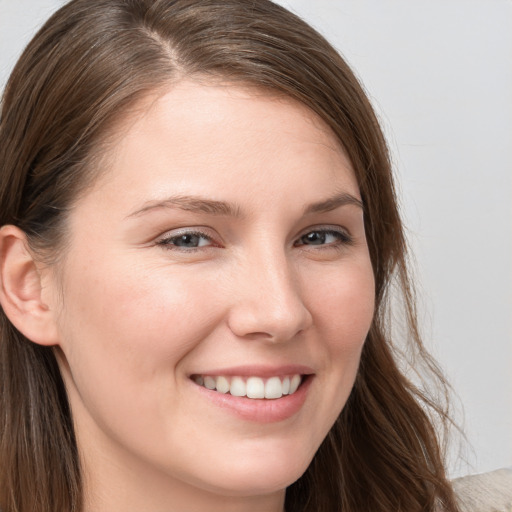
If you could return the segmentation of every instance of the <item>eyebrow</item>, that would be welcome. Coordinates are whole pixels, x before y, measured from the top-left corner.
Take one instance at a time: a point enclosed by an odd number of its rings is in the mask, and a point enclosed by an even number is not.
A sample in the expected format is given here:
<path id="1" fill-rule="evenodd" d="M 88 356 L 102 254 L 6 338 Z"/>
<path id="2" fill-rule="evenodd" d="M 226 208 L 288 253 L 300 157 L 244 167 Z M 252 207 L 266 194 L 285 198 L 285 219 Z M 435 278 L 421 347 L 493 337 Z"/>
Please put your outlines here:
<path id="1" fill-rule="evenodd" d="M 222 201 L 209 199 L 197 196 L 174 196 L 161 200 L 149 201 L 139 209 L 128 215 L 128 217 L 138 217 L 150 211 L 163 208 L 176 208 L 181 210 L 216 215 L 229 216 L 239 218 L 243 217 L 241 208 L 235 204 Z M 349 193 L 341 193 L 330 198 L 308 205 L 304 209 L 304 215 L 315 213 L 322 213 L 334 210 L 345 205 L 353 205 L 363 209 L 363 202 Z"/>
<path id="2" fill-rule="evenodd" d="M 334 196 L 325 200 L 315 203 L 306 206 L 304 210 L 304 214 L 319 213 L 323 213 L 331 211 L 343 206 L 348 205 L 353 205 L 358 207 L 364 210 L 364 206 L 362 201 L 351 194 L 347 193 L 342 193 Z"/>
<path id="3" fill-rule="evenodd" d="M 127 216 L 130 217 L 136 217 L 155 209 L 168 208 L 177 208 L 186 211 L 204 213 L 214 215 L 220 215 L 238 217 L 242 217 L 241 210 L 237 205 L 222 201 L 208 199 L 196 196 L 174 196 L 161 200 L 150 201 L 141 208 Z"/>

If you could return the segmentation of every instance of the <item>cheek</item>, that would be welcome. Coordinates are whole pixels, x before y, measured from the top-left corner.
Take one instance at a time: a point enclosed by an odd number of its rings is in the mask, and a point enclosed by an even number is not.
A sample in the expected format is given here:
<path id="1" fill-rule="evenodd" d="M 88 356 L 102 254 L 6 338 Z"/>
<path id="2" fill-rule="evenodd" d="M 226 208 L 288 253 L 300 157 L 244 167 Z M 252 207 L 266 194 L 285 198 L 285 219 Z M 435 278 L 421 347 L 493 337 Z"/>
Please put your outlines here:
<path id="1" fill-rule="evenodd" d="M 317 376 L 320 392 L 317 408 L 314 412 L 317 422 L 311 425 L 312 435 L 320 444 L 342 410 L 352 390 L 359 367 L 361 352 L 374 315 L 375 288 L 373 272 L 369 259 L 365 257 L 348 261 L 321 269 L 314 275 L 310 275 L 304 286 L 309 308 L 315 319 L 316 334 L 311 345 L 311 352 L 321 353 L 320 370 Z"/>
<path id="2" fill-rule="evenodd" d="M 98 262 L 87 267 L 92 270 L 72 274 L 77 278 L 67 280 L 64 294 L 66 301 L 61 317 L 61 347 L 65 357 L 64 376 L 77 420 L 90 426 L 90 419 L 104 431 L 115 437 L 129 438 L 136 446 L 149 430 L 162 438 L 170 432 L 168 411 L 181 410 L 180 394 L 169 391 L 178 389 L 181 378 L 180 364 L 211 332 L 218 319 L 218 305 L 204 290 L 199 278 L 191 273 L 173 272 L 168 268 L 151 268 L 124 264 L 118 257 L 115 268 Z"/>
<path id="3" fill-rule="evenodd" d="M 175 345 L 178 340 L 183 341 L 185 346 L 196 337 L 200 337 L 203 328 L 207 328 L 213 313 L 213 303 L 204 291 L 203 283 L 198 279 L 194 280 L 193 274 L 165 269 L 148 269 L 147 266 L 125 265 L 116 257 L 116 267 L 96 265 L 89 267 L 94 270 L 75 273 L 64 293 L 68 307 L 64 313 L 64 318 L 68 317 L 73 330 L 96 331 L 98 341 L 108 339 L 108 347 L 135 345 L 139 344 L 146 349 Z"/>
<path id="4" fill-rule="evenodd" d="M 373 319 L 375 296 L 375 286 L 372 267 L 369 258 L 362 258 L 349 261 L 333 268 L 330 272 L 318 272 L 309 282 L 307 296 L 310 302 L 310 308 L 316 320 L 316 325 L 323 333 L 327 333 L 327 338 L 330 350 L 341 356 L 348 357 L 354 355 L 357 359 Z"/>
<path id="5" fill-rule="evenodd" d="M 124 265 L 118 257 L 116 268 L 98 263 L 88 266 L 91 270 L 73 274 L 76 278 L 67 280 L 68 285 L 64 291 L 66 302 L 62 315 L 61 345 L 77 385 L 89 385 L 86 380 L 96 379 L 100 382 L 107 383 L 111 391 L 132 390 L 140 396 L 142 391 L 158 380 L 162 386 L 169 386 L 174 378 L 173 368 L 208 335 L 217 317 L 216 304 L 202 289 L 204 285 L 188 273 L 186 280 L 181 272 L 171 273 L 170 269 L 150 269 L 132 265 Z"/>

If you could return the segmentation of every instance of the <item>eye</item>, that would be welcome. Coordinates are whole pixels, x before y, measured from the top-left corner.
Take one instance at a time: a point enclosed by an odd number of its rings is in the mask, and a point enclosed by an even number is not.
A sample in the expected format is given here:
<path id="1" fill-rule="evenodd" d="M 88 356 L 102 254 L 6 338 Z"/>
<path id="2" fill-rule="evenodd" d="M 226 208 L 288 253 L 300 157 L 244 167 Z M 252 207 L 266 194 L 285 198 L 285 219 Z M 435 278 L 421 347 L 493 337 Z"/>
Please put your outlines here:
<path id="1" fill-rule="evenodd" d="M 215 245 L 212 239 L 204 233 L 196 231 L 182 231 L 182 232 L 166 237 L 158 241 L 157 245 L 163 246 L 169 249 L 186 250 L 193 250 L 209 246 Z"/>
<path id="2" fill-rule="evenodd" d="M 330 229 L 315 229 L 304 234 L 295 242 L 294 246 L 330 246 L 347 245 L 352 243 L 352 238 L 346 232 L 332 228 Z"/>

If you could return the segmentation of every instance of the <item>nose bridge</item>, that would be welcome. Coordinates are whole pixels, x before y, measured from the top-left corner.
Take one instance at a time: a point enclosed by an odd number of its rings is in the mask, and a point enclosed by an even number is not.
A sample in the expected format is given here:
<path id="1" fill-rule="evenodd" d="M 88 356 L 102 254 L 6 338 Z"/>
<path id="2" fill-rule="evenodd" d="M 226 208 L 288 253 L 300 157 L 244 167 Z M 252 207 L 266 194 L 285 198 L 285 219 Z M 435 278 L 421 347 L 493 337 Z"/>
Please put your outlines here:
<path id="1" fill-rule="evenodd" d="M 240 286 L 235 294 L 236 301 L 233 308 L 230 321 L 232 330 L 239 336 L 258 335 L 276 341 L 285 341 L 291 338 L 299 332 L 304 330 L 311 324 L 311 315 L 303 299 L 297 277 L 297 272 L 284 247 L 268 244 L 248 252 L 237 278 Z"/>

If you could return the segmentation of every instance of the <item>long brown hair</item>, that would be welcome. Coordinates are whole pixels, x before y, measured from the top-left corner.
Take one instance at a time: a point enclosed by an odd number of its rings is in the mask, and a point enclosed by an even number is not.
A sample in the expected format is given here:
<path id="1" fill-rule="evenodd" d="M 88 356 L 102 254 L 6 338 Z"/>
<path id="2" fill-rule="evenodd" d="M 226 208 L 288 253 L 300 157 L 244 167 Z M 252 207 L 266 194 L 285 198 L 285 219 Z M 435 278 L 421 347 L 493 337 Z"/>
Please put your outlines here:
<path id="1" fill-rule="evenodd" d="M 32 249 L 42 257 L 54 261 L 65 243 L 67 210 L 98 172 L 97 159 L 109 130 L 135 102 L 150 92 L 188 76 L 212 77 L 256 86 L 295 98 L 317 113 L 337 135 L 354 166 L 365 208 L 365 224 L 376 285 L 376 313 L 363 350 L 358 376 L 350 398 L 304 475 L 286 490 L 286 510 L 290 512 L 458 511 L 450 484 L 446 478 L 434 417 L 448 423 L 445 406 L 409 381 L 399 367 L 391 333 L 389 294 L 401 292 L 401 314 L 406 323 L 405 340 L 417 355 L 417 359 L 443 392 L 447 387 L 433 360 L 426 353 L 418 333 L 413 293 L 407 271 L 405 238 L 399 214 L 386 144 L 371 105 L 350 68 L 322 36 L 290 12 L 266 0 L 73 0 L 52 16 L 27 47 L 11 75 L 4 94 L 0 122 L 0 225 L 15 224 L 25 231 Z M 79 458 L 66 393 L 52 349 L 40 346 L 23 337 L 0 310 L 0 506 L 4 512 L 80 512 L 83 501 Z"/>

